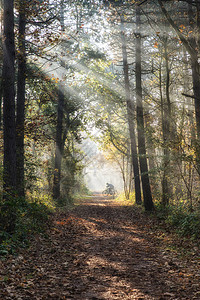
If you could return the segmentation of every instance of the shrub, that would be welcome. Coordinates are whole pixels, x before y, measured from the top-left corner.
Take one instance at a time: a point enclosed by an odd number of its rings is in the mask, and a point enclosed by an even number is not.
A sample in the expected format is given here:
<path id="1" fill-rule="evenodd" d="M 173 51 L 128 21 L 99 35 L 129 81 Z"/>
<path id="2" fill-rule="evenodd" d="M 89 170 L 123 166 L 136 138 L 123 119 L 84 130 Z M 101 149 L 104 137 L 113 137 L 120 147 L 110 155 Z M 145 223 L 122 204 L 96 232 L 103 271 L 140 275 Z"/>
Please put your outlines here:
<path id="1" fill-rule="evenodd" d="M 8 231 L 4 221 L 7 213 L 9 218 L 9 208 L 6 212 L 4 218 L 1 219 L 0 230 L 0 255 L 5 255 L 11 253 L 11 254 L 16 252 L 18 248 L 28 247 L 30 241 L 33 234 L 38 233 L 44 232 L 48 225 L 49 216 L 51 212 L 53 205 L 46 201 L 42 204 L 41 198 L 34 197 L 36 198 L 31 197 L 26 200 L 22 198 L 15 198 L 12 202 L 13 205 L 12 210 L 14 209 L 15 213 L 15 227 L 13 232 L 11 233 Z"/>
<path id="2" fill-rule="evenodd" d="M 199 210 L 193 211 L 189 211 L 187 207 L 183 205 L 179 204 L 178 206 L 173 205 L 162 208 L 164 207 L 158 205 L 157 208 L 157 218 L 160 220 L 164 220 L 165 223 L 175 228 L 176 232 L 181 235 L 189 237 L 193 239 L 198 239 L 200 235 L 200 212 Z"/>

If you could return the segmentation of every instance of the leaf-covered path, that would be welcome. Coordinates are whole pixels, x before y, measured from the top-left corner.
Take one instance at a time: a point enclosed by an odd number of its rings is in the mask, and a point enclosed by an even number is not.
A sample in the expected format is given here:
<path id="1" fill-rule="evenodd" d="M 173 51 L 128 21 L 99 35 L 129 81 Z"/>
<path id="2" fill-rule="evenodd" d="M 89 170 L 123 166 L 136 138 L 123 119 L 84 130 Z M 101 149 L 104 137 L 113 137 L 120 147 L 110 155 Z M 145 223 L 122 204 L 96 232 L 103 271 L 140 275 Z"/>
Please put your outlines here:
<path id="1" fill-rule="evenodd" d="M 18 257 L 11 257 L 6 261 L 1 261 L 0 276 L 0 299 L 74 299 L 78 300 L 123 299 L 200 299 L 199 279 L 200 279 L 199 267 L 195 261 L 193 266 L 187 264 L 160 247 L 158 239 L 154 236 L 146 218 L 138 210 L 128 206 L 118 205 L 115 201 L 99 197 L 84 201 L 73 210 L 55 214 L 53 218 L 53 224 L 47 237 L 38 236 L 30 248 L 21 252 Z"/>

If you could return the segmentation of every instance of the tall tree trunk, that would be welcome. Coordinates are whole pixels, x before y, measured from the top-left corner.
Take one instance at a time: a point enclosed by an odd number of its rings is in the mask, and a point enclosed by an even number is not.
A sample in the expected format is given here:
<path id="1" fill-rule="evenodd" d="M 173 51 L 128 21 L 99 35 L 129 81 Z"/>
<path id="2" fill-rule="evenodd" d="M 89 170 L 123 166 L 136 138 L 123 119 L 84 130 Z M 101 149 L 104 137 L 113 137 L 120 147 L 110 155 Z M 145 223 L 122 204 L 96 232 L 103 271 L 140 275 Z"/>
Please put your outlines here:
<path id="1" fill-rule="evenodd" d="M 167 46 L 167 38 L 168 37 L 164 36 L 164 48 L 165 70 L 165 96 L 162 100 L 162 104 L 161 104 L 163 112 L 162 116 L 162 120 L 163 142 L 164 148 L 163 165 L 163 169 L 162 190 L 162 202 L 164 206 L 168 204 L 169 202 L 169 181 L 168 183 L 169 174 L 170 156 L 169 145 L 171 133 L 171 105 L 169 88 L 170 84 L 170 74 L 168 57 Z"/>
<path id="2" fill-rule="evenodd" d="M 163 174 L 161 182 L 162 192 L 162 202 L 165 206 L 169 201 L 169 193 L 168 182 L 168 178 L 166 173 L 167 161 L 166 157 L 168 157 L 168 150 L 166 144 L 166 125 L 165 118 L 166 112 L 164 99 L 162 91 L 162 62 L 160 63 L 159 76 L 159 85 L 161 104 L 161 118 L 162 126 L 163 142 L 164 146 L 163 155 Z"/>
<path id="3" fill-rule="evenodd" d="M 14 0 L 4 0 L 4 25 L 3 48 L 3 70 L 2 74 L 3 80 L 3 115 L 4 137 L 4 159 L 3 182 L 3 197 L 5 201 L 5 210 L 9 208 L 9 204 L 6 208 L 6 202 L 10 200 L 9 196 L 14 196 L 15 191 L 16 187 L 16 138 L 15 115 L 15 92 L 14 88 L 15 70 L 15 53 L 14 30 Z M 15 213 L 16 212 L 12 211 L 9 216 L 10 218 L 8 226 L 8 231 L 13 231 L 15 226 Z"/>
<path id="4" fill-rule="evenodd" d="M 139 161 L 140 165 L 140 169 L 142 185 L 143 195 L 145 210 L 149 211 L 153 210 L 154 206 L 153 203 L 151 190 L 149 178 L 146 151 L 145 135 L 144 124 L 143 110 L 142 95 L 141 71 L 141 45 L 140 22 L 140 9 L 137 5 L 136 8 L 136 72 L 135 70 L 136 78 L 136 94 L 137 116 L 137 121 L 138 141 Z"/>
<path id="5" fill-rule="evenodd" d="M 129 73 L 128 68 L 127 54 L 126 47 L 126 42 L 124 28 L 124 21 L 122 15 L 121 18 L 121 31 L 122 47 L 123 63 L 123 67 L 125 83 L 126 104 L 127 108 L 127 113 L 129 129 L 130 138 L 131 146 L 131 153 L 132 161 L 134 176 L 135 191 L 136 201 L 137 204 L 142 204 L 141 195 L 140 179 L 139 174 L 139 166 L 138 162 L 137 149 L 135 132 L 135 128 L 134 115 L 135 109 L 133 101 L 131 100 L 130 89 Z"/>
<path id="6" fill-rule="evenodd" d="M 1 132 L 3 125 L 2 127 L 2 123 L 3 119 L 2 121 L 3 116 L 2 111 L 3 95 L 3 86 L 2 73 L 2 69 L 1 67 L 0 80 L 0 130 Z M 3 12 L 2 14 L 3 6 L 3 0 L 0 0 L 1 11 L 0 18 L 0 34 L 2 40 L 3 32 Z"/>
<path id="7" fill-rule="evenodd" d="M 147 146 L 147 154 L 149 158 L 149 176 L 152 193 L 152 197 L 156 196 L 156 195 L 158 192 L 159 188 L 157 174 L 156 176 L 157 172 L 156 171 L 157 167 L 155 159 L 156 155 L 155 146 L 152 140 L 152 138 L 151 136 L 147 136 L 146 140 Z M 146 127 L 151 126 L 150 124 L 148 125 L 149 122 L 148 121 Z"/>
<path id="8" fill-rule="evenodd" d="M 198 55 L 191 55 L 192 80 L 193 84 L 194 101 L 195 107 L 196 126 L 197 130 L 197 135 L 198 143 L 196 143 L 197 168 L 198 173 L 200 176 L 200 66 L 198 60 Z M 195 20 L 195 16 L 193 11 L 192 2 L 188 3 L 188 13 L 189 23 L 191 28 L 194 33 L 195 31 L 195 23 L 194 25 Z M 197 49 L 198 47 L 198 42 L 199 42 L 194 35 L 190 37 L 189 41 L 192 48 Z M 198 16 L 196 25 L 199 26 L 199 15 L 198 17 L 199 12 L 198 10 L 199 6 L 197 6 L 197 16 Z"/>
<path id="9" fill-rule="evenodd" d="M 129 158 L 129 154 L 126 155 L 128 156 L 123 155 L 122 158 L 122 163 L 118 163 L 119 167 L 120 167 L 121 175 L 122 175 L 125 198 L 128 200 L 129 199 L 132 185 L 132 176 L 133 178 L 132 169 L 132 163 L 131 163 Z"/>
<path id="10" fill-rule="evenodd" d="M 200 143 L 200 78 L 199 69 L 199 65 L 198 61 L 192 61 L 192 73 L 193 87 L 195 102 L 195 113 L 196 119 L 197 135 L 199 143 Z"/>
<path id="11" fill-rule="evenodd" d="M 167 37 L 164 37 L 163 41 L 164 47 L 165 70 L 165 96 L 163 96 L 162 91 L 162 66 L 160 66 L 160 83 L 161 105 L 161 113 L 162 123 L 163 145 L 163 175 L 161 184 L 162 186 L 162 203 L 165 207 L 169 202 L 169 180 L 168 182 L 169 174 L 170 154 L 169 150 L 170 134 L 170 126 L 171 110 L 171 106 L 169 92 L 170 77 L 169 70 L 168 60 L 167 45 Z"/>
<path id="12" fill-rule="evenodd" d="M 200 75 L 199 71 L 200 67 L 198 60 L 198 55 L 196 51 L 196 55 L 192 55 L 191 57 L 192 77 L 193 84 L 193 88 L 195 103 L 196 121 L 197 131 L 197 135 L 199 142 L 200 140 Z M 191 28 L 195 33 L 195 26 L 194 21 L 195 23 L 195 18 L 192 6 L 192 3 L 188 3 L 188 13 L 189 23 Z M 197 49 L 198 47 L 198 45 L 194 35 L 193 36 L 189 38 L 189 40 L 190 44 L 193 49 Z"/>
<path id="13" fill-rule="evenodd" d="M 25 1 L 21 0 L 19 8 L 19 33 L 18 42 L 19 46 L 18 63 L 18 69 L 17 92 L 17 106 L 16 129 L 16 144 L 17 166 L 17 189 L 18 195 L 23 197 L 25 196 L 24 187 L 24 132 L 25 110 L 25 89 L 26 67 L 26 61 L 25 38 L 25 29 L 26 25 L 25 12 Z"/>
<path id="14" fill-rule="evenodd" d="M 0 132 L 2 129 L 2 109 L 3 95 L 3 85 L 2 76 L 1 74 L 0 85 Z"/>
<path id="15" fill-rule="evenodd" d="M 56 138 L 55 163 L 54 173 L 53 192 L 53 197 L 55 200 L 60 198 L 60 191 L 61 171 L 62 156 L 63 142 L 62 138 L 63 130 L 63 118 L 64 98 L 64 93 L 62 89 L 61 84 L 58 91 L 58 99 L 57 118 Z"/>
<path id="16" fill-rule="evenodd" d="M 62 83 L 58 86 L 58 96 L 57 117 L 56 138 L 55 160 L 54 174 L 53 187 L 53 199 L 58 200 L 60 196 L 60 192 L 61 174 L 61 170 L 63 151 L 63 127 L 64 107 L 64 91 Z M 60 7 L 60 20 L 61 30 L 63 33 L 65 29 L 64 26 L 64 2 L 65 1 L 61 0 Z M 61 64 L 62 66 L 62 61 Z"/>
<path id="17" fill-rule="evenodd" d="M 65 29 L 64 20 L 64 0 L 61 0 L 60 7 L 60 20 L 61 30 L 63 33 Z"/>

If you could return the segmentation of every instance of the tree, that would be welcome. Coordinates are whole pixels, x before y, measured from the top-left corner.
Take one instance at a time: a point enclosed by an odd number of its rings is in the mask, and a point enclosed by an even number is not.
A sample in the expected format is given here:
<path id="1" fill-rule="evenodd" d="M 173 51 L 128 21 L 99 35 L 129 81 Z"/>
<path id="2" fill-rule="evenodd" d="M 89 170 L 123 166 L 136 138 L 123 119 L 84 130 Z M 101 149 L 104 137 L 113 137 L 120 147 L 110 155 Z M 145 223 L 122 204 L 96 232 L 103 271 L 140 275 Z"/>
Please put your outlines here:
<path id="1" fill-rule="evenodd" d="M 64 101 L 64 91 L 61 86 L 60 84 L 59 86 L 58 93 L 58 97 L 57 116 L 56 137 L 55 150 L 55 162 L 54 175 L 53 194 L 53 198 L 55 199 L 59 199 L 60 195 L 60 191 L 61 173 L 61 167 L 63 152 L 64 142 L 62 137 L 63 135 L 63 129 Z"/>
<path id="2" fill-rule="evenodd" d="M 15 79 L 15 52 L 14 29 L 14 0 L 4 0 L 4 21 L 3 44 L 3 69 L 2 73 L 3 81 L 3 121 L 4 143 L 4 159 L 3 182 L 3 197 L 5 202 L 4 209 L 9 211 L 9 202 L 10 197 L 14 197 L 16 190 L 16 138 L 15 115 L 15 91 L 14 87 Z M 11 232 L 14 230 L 15 224 L 15 210 L 13 206 L 8 216 L 7 225 L 7 230 Z"/>
<path id="3" fill-rule="evenodd" d="M 63 82 L 61 82 L 58 86 L 58 96 L 57 117 L 56 135 L 55 152 L 55 161 L 54 176 L 53 193 L 53 197 L 55 200 L 59 199 L 60 195 L 61 172 L 62 159 L 64 150 L 64 147 L 66 136 L 63 140 L 63 125 L 64 109 L 64 105 L 65 95 Z M 64 23 L 64 4 L 63 0 L 62 0 L 60 4 L 61 4 L 60 9 L 60 17 L 61 33 L 64 33 L 65 28 Z M 64 66 L 61 61 L 61 66 L 65 67 Z"/>
<path id="4" fill-rule="evenodd" d="M 136 83 L 136 101 L 137 109 L 136 107 L 137 115 L 137 120 L 138 142 L 138 148 L 140 167 L 142 185 L 144 204 L 146 210 L 149 211 L 153 210 L 154 207 L 152 197 L 150 183 L 149 179 L 147 159 L 146 152 L 145 133 L 144 124 L 143 110 L 142 93 L 142 80 L 141 51 L 141 47 L 140 18 L 140 7 L 136 5 L 136 51 L 135 49 L 136 57 L 136 67 L 135 71 Z"/>
<path id="5" fill-rule="evenodd" d="M 181 32 L 167 11 L 162 1 L 163 0 L 158 0 L 158 2 L 160 6 L 162 11 L 169 23 L 175 31 L 189 54 L 191 59 L 192 76 L 193 84 L 193 95 L 195 103 L 196 128 L 197 135 L 198 141 L 198 145 L 200 142 L 200 71 L 199 73 L 200 65 L 198 59 L 198 46 L 196 41 L 194 37 L 191 38 L 187 40 L 183 34 Z M 193 22 L 194 14 L 193 16 L 192 2 L 187 0 L 188 4 L 188 13 L 190 25 L 192 26 L 192 32 L 194 29 Z M 200 155 L 199 146 L 197 146 L 197 157 L 198 155 L 197 162 L 198 166 L 197 167 L 199 173 L 200 173 L 199 158 Z M 197 10 L 197 15 L 199 15 L 199 6 L 198 4 L 196 8 Z M 197 21 L 199 25 L 199 17 L 197 17 Z"/>
<path id="6" fill-rule="evenodd" d="M 124 76 L 125 88 L 125 92 L 127 111 L 127 115 L 129 127 L 130 140 L 131 148 L 131 152 L 132 162 L 134 175 L 135 191 L 136 201 L 137 205 L 142 203 L 141 198 L 141 189 L 140 184 L 139 167 L 138 162 L 137 149 L 135 133 L 135 126 L 134 122 L 135 114 L 134 116 L 135 108 L 133 102 L 131 99 L 130 88 L 129 76 L 128 65 L 127 57 L 126 44 L 125 33 L 123 16 L 121 16 L 121 36 L 122 44 L 123 66 Z"/>
<path id="7" fill-rule="evenodd" d="M 17 177 L 17 189 L 18 195 L 23 197 L 25 196 L 24 187 L 24 132 L 25 110 L 25 93 L 26 71 L 26 53 L 25 40 L 26 18 L 26 1 L 20 0 L 19 3 L 19 21 L 18 44 L 18 66 L 17 89 L 17 105 L 16 128 L 16 151 L 17 163 L 16 167 Z"/>

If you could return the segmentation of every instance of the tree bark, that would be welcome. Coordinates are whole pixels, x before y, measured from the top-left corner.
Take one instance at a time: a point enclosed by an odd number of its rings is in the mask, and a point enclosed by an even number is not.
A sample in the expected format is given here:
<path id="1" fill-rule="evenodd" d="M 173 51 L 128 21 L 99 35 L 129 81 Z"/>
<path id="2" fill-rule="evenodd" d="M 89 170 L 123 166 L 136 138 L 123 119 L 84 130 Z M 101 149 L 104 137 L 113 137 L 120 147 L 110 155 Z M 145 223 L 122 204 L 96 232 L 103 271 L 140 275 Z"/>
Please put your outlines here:
<path id="1" fill-rule="evenodd" d="M 160 92 L 161 108 L 161 118 L 162 126 L 163 146 L 163 160 L 162 164 L 163 168 L 163 173 L 161 182 L 162 192 L 162 204 L 165 206 L 168 202 L 169 204 L 169 186 L 167 172 L 168 163 L 169 153 L 168 146 L 167 144 L 169 131 L 168 126 L 168 122 L 166 122 L 167 114 L 167 108 L 166 101 L 164 101 L 164 99 L 162 91 L 162 62 L 160 63 L 159 76 L 159 88 Z"/>
<path id="2" fill-rule="evenodd" d="M 5 201 L 5 210 L 10 208 L 6 207 L 6 203 L 10 200 L 9 196 L 14 197 L 16 186 L 16 138 L 15 115 L 15 92 L 14 88 L 15 72 L 15 53 L 14 30 L 14 0 L 4 0 L 4 23 L 3 46 L 3 69 L 2 73 L 3 81 L 3 118 L 4 140 L 4 158 L 3 181 L 3 197 Z M 15 221 L 15 212 L 10 212 L 10 218 L 7 230 L 14 231 Z"/>
<path id="3" fill-rule="evenodd" d="M 146 211 L 150 211 L 154 208 L 149 178 L 147 159 L 146 152 L 145 134 L 144 123 L 143 110 L 142 95 L 142 91 L 141 68 L 141 45 L 140 22 L 140 9 L 137 5 L 136 7 L 136 72 L 135 70 L 136 78 L 136 94 L 137 116 L 137 121 L 138 141 L 139 161 L 140 165 L 140 169 L 142 185 L 143 196 L 144 202 L 144 206 Z"/>
<path id="4" fill-rule="evenodd" d="M 170 154 L 169 147 L 171 132 L 171 105 L 169 88 L 170 84 L 170 74 L 168 57 L 167 46 L 167 37 L 164 36 L 164 42 L 163 40 L 164 48 L 165 70 L 165 75 L 166 79 L 165 84 L 165 96 L 162 100 L 162 104 L 161 105 L 163 113 L 162 114 L 162 120 L 163 142 L 164 147 L 163 164 L 163 169 L 162 188 L 162 204 L 165 206 L 169 204 L 169 182 L 168 180 L 169 176 Z"/>
<path id="5" fill-rule="evenodd" d="M 3 51 L 3 75 L 2 73 L 3 81 L 3 112 L 4 134 L 4 192 L 13 191 L 16 185 L 16 150 L 15 127 L 15 91 L 14 87 L 15 71 L 15 54 L 14 31 L 14 18 L 13 7 L 14 5 L 13 0 L 4 0 L 4 28 Z"/>
<path id="6" fill-rule="evenodd" d="M 58 88 L 58 98 L 57 117 L 56 138 L 55 160 L 54 174 L 53 187 L 53 199 L 58 200 L 60 197 L 60 191 L 61 175 L 61 171 L 63 152 L 64 148 L 63 141 L 63 127 L 64 107 L 64 90 L 61 82 Z M 64 1 L 62 0 L 60 5 L 60 20 L 61 30 L 63 33 L 65 29 L 64 26 Z M 62 66 L 62 61 L 61 64 Z"/>
<path id="7" fill-rule="evenodd" d="M 129 129 L 131 148 L 131 153 L 132 161 L 134 176 L 135 192 L 136 202 L 138 204 L 142 204 L 141 195 L 140 179 L 139 172 L 139 168 L 137 150 L 135 131 L 135 127 L 134 116 L 135 109 L 133 101 L 131 101 L 130 88 L 129 75 L 128 66 L 127 55 L 126 46 L 126 42 L 124 28 L 124 23 L 122 15 L 121 18 L 121 32 L 122 48 L 123 62 L 123 66 L 125 85 L 125 91 L 126 99 L 127 113 Z"/>
<path id="8" fill-rule="evenodd" d="M 193 88 L 195 107 L 196 123 L 197 131 L 197 135 L 199 142 L 200 140 L 200 66 L 198 60 L 198 55 L 196 50 L 195 56 L 193 53 L 191 56 L 192 79 L 193 84 Z M 193 31 L 195 30 L 194 25 L 195 19 L 193 11 L 192 5 L 190 2 L 188 5 L 188 13 L 189 23 Z M 196 40 L 194 36 L 193 35 L 190 39 L 189 37 L 189 42 L 191 46 L 193 49 L 197 49 L 198 47 L 197 41 Z"/>
<path id="9" fill-rule="evenodd" d="M 55 200 L 60 198 L 60 188 L 61 174 L 61 170 L 63 143 L 62 135 L 63 133 L 63 119 L 64 99 L 64 93 L 62 89 L 61 84 L 58 91 L 58 99 L 57 118 L 56 137 L 56 141 L 55 160 L 54 176 L 53 189 L 53 197 Z"/>
<path id="10" fill-rule="evenodd" d="M 17 106 L 16 129 L 16 144 L 17 166 L 17 189 L 18 195 L 23 197 L 25 196 L 24 187 L 24 132 L 25 110 L 25 91 L 26 69 L 26 61 L 25 38 L 25 29 L 26 25 L 25 10 L 25 1 L 21 0 L 19 8 L 19 34 L 18 41 L 19 45 L 18 68 L 17 93 Z"/>
<path id="11" fill-rule="evenodd" d="M 193 84 L 194 103 L 195 107 L 196 127 L 198 143 L 196 143 L 196 154 L 197 158 L 196 160 L 197 166 L 197 171 L 200 176 L 200 66 L 198 60 L 198 55 L 191 55 L 192 80 Z M 188 3 L 188 13 L 189 23 L 191 27 L 192 30 L 195 31 L 194 24 L 194 19 L 195 21 L 192 5 L 191 3 Z M 199 40 L 196 41 L 195 37 L 193 35 L 189 40 L 190 44 L 192 48 L 197 49 L 198 47 Z M 197 27 L 199 24 L 199 16 L 197 19 Z M 199 6 L 197 6 L 197 16 L 199 12 L 198 10 Z"/>
<path id="12" fill-rule="evenodd" d="M 1 76 L 0 83 L 0 132 L 3 128 L 2 124 L 3 120 L 2 104 L 3 102 L 3 85 L 2 74 L 2 70 L 1 68 L 1 73 L 0 78 Z M 1 25 L 0 26 L 0 35 L 2 38 L 3 34 L 3 14 L 1 13 L 0 17 L 0 21 Z M 2 9 L 3 7 L 3 0 L 0 0 L 0 3 Z"/>

